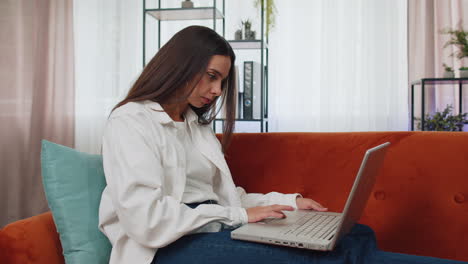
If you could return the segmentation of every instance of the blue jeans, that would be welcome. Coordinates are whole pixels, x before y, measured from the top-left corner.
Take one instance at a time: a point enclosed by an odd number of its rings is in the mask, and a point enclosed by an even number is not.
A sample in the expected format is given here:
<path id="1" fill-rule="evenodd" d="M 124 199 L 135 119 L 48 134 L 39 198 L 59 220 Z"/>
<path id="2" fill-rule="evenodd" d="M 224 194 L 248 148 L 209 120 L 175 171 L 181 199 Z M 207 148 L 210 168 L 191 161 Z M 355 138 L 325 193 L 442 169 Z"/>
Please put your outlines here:
<path id="1" fill-rule="evenodd" d="M 370 253 L 374 251 L 375 242 L 373 240 L 372 230 L 365 226 L 357 225 L 353 230 L 354 234 L 345 238 L 346 242 L 341 244 L 334 251 L 328 252 L 323 252 L 300 249 L 235 240 L 230 239 L 230 234 L 231 230 L 226 230 L 216 233 L 208 233 L 188 235 L 181 238 L 170 245 L 158 250 L 152 263 L 157 264 L 195 263 L 214 264 L 281 263 L 346 263 L 368 263 L 367 259 Z"/>
<path id="2" fill-rule="evenodd" d="M 231 239 L 230 234 L 232 230 L 226 229 L 216 233 L 204 233 L 187 235 L 167 246 L 158 250 L 151 264 L 183 264 L 187 263 L 194 264 L 198 263 L 209 264 L 222 264 L 279 263 L 283 264 L 292 263 L 296 264 L 307 263 L 346 264 L 371 263 L 400 263 L 415 264 L 420 263 L 443 264 L 462 263 L 454 261 L 386 252 L 380 251 L 377 248 L 374 233 L 371 228 L 364 225 L 356 224 L 352 229 L 350 233 L 341 239 L 333 251 L 328 252 L 324 252 L 243 241 Z M 190 204 L 189 206 L 193 208 L 199 204 Z"/>

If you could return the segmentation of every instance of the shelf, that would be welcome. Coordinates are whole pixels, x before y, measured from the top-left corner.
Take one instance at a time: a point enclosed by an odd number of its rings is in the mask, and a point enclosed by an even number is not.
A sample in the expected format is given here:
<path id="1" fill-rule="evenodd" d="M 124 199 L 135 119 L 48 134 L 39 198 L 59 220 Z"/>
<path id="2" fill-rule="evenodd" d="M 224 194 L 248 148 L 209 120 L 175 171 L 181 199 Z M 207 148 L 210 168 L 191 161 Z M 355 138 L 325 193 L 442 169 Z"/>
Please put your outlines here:
<path id="1" fill-rule="evenodd" d="M 146 9 L 145 12 L 149 14 L 158 20 L 164 21 L 179 20 L 200 20 L 213 19 L 213 12 L 215 9 L 216 15 L 216 19 L 220 19 L 224 18 L 223 14 L 219 10 L 212 7 L 199 7 L 195 8 L 177 8 L 155 9 Z"/>
<path id="2" fill-rule="evenodd" d="M 468 83 L 468 78 L 424 78 L 411 82 L 410 106 L 411 116 L 411 131 L 414 131 L 415 111 L 415 97 L 414 93 L 416 85 L 420 85 L 421 89 L 421 114 L 420 112 L 421 118 L 421 124 L 422 130 L 424 132 L 425 124 L 425 90 L 429 87 L 425 85 L 442 85 L 447 84 L 454 85 L 458 85 L 458 112 L 463 114 L 463 85 Z"/>
<path id="3" fill-rule="evenodd" d="M 262 47 L 261 48 L 262 41 L 260 40 L 231 40 L 227 41 L 229 42 L 233 49 L 261 49 Z M 265 43 L 264 42 L 263 48 L 268 48 L 267 44 Z"/>
<path id="4" fill-rule="evenodd" d="M 146 60 L 148 59 L 146 46 L 148 39 L 146 26 L 149 21 L 152 28 L 156 19 L 158 30 L 152 34 L 157 34 L 157 49 L 161 48 L 161 33 L 167 21 L 188 21 L 180 24 L 197 24 L 202 21 L 212 22 L 212 29 L 216 31 L 216 29 L 221 32 L 223 37 L 225 37 L 226 16 L 225 11 L 225 0 L 221 0 L 223 5 L 217 5 L 217 1 L 213 1 L 212 7 L 208 4 L 202 7 L 186 8 L 180 8 L 176 5 L 172 5 L 173 9 L 166 6 L 161 6 L 161 0 L 155 6 L 153 1 L 150 9 L 146 4 L 151 1 L 143 0 L 143 67 L 146 66 Z M 258 132 L 268 132 L 268 119 L 263 117 L 267 115 L 268 103 L 268 58 L 269 54 L 267 41 L 264 34 L 260 34 L 261 30 L 257 30 L 257 39 L 249 40 L 230 40 L 228 41 L 233 49 L 246 55 L 250 57 L 260 55 L 260 60 L 259 64 L 261 69 L 259 73 L 255 73 L 259 78 L 258 88 L 251 88 L 260 91 L 260 97 L 263 102 L 263 106 L 260 113 L 256 114 L 254 118 L 247 119 L 241 118 L 237 118 L 234 120 L 238 125 L 244 129 L 254 128 Z M 219 118 L 214 119 L 213 127 L 216 132 L 216 125 L 222 124 L 226 125 L 226 120 L 220 114 Z M 261 17 L 261 26 L 264 22 L 264 5 L 262 5 L 260 13 Z M 153 42 L 148 42 L 152 44 L 150 53 L 153 53 L 155 46 Z M 218 27 L 221 21 L 222 27 L 222 31 Z M 256 53 L 253 55 L 249 53 Z"/>
<path id="5" fill-rule="evenodd" d="M 424 78 L 412 82 L 411 84 L 414 85 L 418 85 L 423 83 L 424 82 L 426 84 L 457 84 L 461 83 L 465 84 L 468 83 L 468 78 Z"/>
<path id="6" fill-rule="evenodd" d="M 237 119 L 236 117 L 235 121 L 237 122 L 238 121 L 254 122 L 268 121 L 268 119 L 267 118 L 261 119 Z M 216 118 L 215 121 L 224 121 L 227 119 L 221 118 Z"/>

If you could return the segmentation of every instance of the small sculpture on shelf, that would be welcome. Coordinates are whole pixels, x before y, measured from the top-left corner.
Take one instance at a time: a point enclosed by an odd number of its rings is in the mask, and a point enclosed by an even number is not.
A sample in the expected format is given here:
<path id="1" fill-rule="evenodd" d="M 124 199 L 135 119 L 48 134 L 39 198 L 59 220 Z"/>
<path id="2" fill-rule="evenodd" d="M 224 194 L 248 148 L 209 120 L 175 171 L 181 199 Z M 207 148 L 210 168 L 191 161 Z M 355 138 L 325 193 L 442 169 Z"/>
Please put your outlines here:
<path id="1" fill-rule="evenodd" d="M 189 0 L 186 0 L 182 2 L 182 8 L 193 8 L 194 6 L 193 2 Z"/>

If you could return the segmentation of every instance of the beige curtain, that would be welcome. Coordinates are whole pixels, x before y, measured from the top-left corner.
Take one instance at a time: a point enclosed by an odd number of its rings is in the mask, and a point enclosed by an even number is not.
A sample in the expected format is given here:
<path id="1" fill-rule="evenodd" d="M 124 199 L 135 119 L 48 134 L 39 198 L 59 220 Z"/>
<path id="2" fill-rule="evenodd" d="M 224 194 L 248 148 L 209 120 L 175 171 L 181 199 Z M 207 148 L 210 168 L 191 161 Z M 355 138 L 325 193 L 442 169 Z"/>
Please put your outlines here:
<path id="1" fill-rule="evenodd" d="M 466 32 L 468 29 L 468 0 L 409 0 L 408 13 L 408 30 L 409 82 L 424 78 L 442 77 L 444 70 L 442 64 L 444 63 L 455 69 L 455 73 L 458 78 L 458 69 L 462 66 L 468 66 L 468 60 L 461 62 L 456 58 L 449 55 L 456 51 L 454 47 L 443 48 L 444 44 L 450 39 L 449 35 L 441 34 L 441 30 L 449 28 L 458 28 L 460 25 Z M 425 112 L 430 113 L 436 110 L 440 111 L 444 109 L 447 104 L 451 104 L 458 113 L 458 86 L 439 86 L 435 88 L 431 86 L 427 89 L 425 99 L 426 105 Z M 419 117 L 421 113 L 421 101 L 420 86 L 417 87 L 415 100 L 416 104 L 415 115 Z M 468 90 L 464 89 L 465 96 L 464 105 L 468 104 L 467 95 Z M 467 107 L 463 108 L 467 111 Z"/>
<path id="2" fill-rule="evenodd" d="M 10 222 L 37 214 L 48 210 L 42 186 L 40 162 L 40 149 L 41 139 L 46 139 L 73 147 L 74 137 L 74 74 L 72 10 L 72 0 L 7 0 L 0 2 L 0 171 L 0 227 Z"/>

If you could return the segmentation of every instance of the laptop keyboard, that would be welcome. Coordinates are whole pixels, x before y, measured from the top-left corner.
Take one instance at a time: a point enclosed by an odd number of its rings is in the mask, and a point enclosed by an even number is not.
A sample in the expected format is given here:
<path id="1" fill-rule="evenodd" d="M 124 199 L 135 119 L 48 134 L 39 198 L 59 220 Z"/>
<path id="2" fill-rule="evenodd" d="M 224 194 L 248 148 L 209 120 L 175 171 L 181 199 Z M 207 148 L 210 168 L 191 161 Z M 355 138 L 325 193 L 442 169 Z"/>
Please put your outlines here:
<path id="1" fill-rule="evenodd" d="M 314 213 L 312 214 L 305 214 L 302 218 L 298 219 L 295 223 L 283 230 L 282 235 L 291 235 L 299 237 L 316 238 L 326 238 L 335 228 L 340 219 L 340 216 L 328 215 L 319 214 Z"/>

